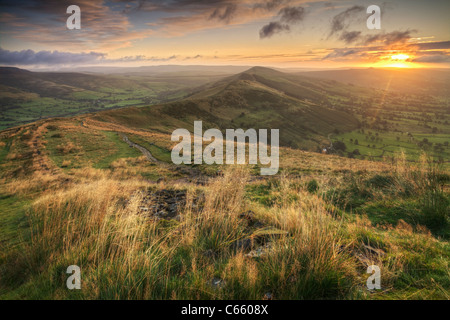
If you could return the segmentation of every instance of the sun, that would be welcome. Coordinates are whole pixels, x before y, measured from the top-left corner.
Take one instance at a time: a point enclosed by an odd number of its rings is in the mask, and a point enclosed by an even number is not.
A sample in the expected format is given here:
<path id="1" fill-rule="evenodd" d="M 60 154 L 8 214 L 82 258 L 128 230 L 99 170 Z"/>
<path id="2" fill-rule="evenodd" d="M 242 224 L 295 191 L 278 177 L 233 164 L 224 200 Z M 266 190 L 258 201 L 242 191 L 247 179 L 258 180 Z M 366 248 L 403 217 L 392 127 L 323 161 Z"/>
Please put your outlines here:
<path id="1" fill-rule="evenodd" d="M 386 59 L 389 62 L 385 64 L 384 67 L 403 68 L 410 68 L 411 66 L 410 57 L 408 54 L 398 53 L 399 54 L 394 54 L 386 57 Z"/>
<path id="2" fill-rule="evenodd" d="M 394 63 L 390 63 L 385 65 L 385 67 L 392 68 L 409 68 L 411 67 L 407 64 L 403 62 L 396 62 Z"/>
<path id="3" fill-rule="evenodd" d="M 406 54 L 396 54 L 394 55 L 390 56 L 391 60 L 398 61 L 405 61 L 410 58 L 410 56 Z"/>

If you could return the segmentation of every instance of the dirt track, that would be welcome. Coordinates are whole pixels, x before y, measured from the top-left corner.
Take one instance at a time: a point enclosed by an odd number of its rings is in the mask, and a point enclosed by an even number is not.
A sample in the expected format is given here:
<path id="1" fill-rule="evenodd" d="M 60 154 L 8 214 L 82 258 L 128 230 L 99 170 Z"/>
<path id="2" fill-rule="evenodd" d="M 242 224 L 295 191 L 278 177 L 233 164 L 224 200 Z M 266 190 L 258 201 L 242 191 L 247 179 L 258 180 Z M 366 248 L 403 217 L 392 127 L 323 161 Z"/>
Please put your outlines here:
<path id="1" fill-rule="evenodd" d="M 157 163 L 159 162 L 150 152 L 150 151 L 143 147 L 129 140 L 129 139 L 125 134 L 120 132 L 119 134 L 122 138 L 129 146 L 137 149 L 142 152 L 142 153 L 149 161 Z"/>

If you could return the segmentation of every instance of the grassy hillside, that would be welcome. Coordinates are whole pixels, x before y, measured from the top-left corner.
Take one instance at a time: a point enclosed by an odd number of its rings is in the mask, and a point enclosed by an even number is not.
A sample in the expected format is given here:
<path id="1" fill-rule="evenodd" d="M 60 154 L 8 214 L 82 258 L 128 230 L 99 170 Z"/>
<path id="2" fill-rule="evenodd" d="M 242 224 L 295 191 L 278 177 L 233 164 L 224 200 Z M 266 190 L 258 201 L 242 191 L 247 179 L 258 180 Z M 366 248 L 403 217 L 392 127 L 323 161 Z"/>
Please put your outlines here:
<path id="1" fill-rule="evenodd" d="M 450 179 L 448 146 L 449 128 L 443 98 L 391 93 L 284 73 L 264 68 L 253 68 L 245 72 L 203 85 L 183 100 L 151 106 L 125 108 L 63 118 L 44 119 L 0 132 L 0 299 L 374 299 L 450 299 Z M 170 152 L 173 144 L 169 136 L 175 127 L 192 130 L 193 120 L 204 120 L 204 127 L 235 128 L 279 128 L 281 134 L 280 173 L 271 177 L 259 176 L 259 165 L 226 166 L 214 165 L 177 166 L 171 163 Z M 66 290 L 67 266 L 76 264 L 82 269 L 82 290 Z M 370 264 L 381 268 L 381 290 L 367 290 L 366 283 Z M 326 147 L 333 151 L 326 154 L 304 151 L 297 147 L 313 149 Z M 149 159 L 141 148 L 150 152 L 156 160 Z M 76 82 L 66 83 L 71 91 Z"/>
<path id="2" fill-rule="evenodd" d="M 179 167 L 172 165 L 166 155 L 171 145 L 170 136 L 156 131 L 128 128 L 117 123 L 99 122 L 87 115 L 74 118 L 47 120 L 0 132 L 0 213 L 0 299 L 268 299 L 449 299 L 450 222 L 449 173 L 424 156 L 419 167 L 400 157 L 393 163 L 375 162 L 307 152 L 289 148 L 280 148 L 281 173 L 271 178 L 257 177 L 255 166 L 221 167 Z M 68 291 L 65 286 L 67 265 L 78 264 L 82 271 L 82 291 Z M 118 137 L 119 132 L 152 150 L 161 162 L 156 163 L 148 161 Z M 378 264 L 382 273 L 382 290 L 370 291 L 366 289 L 367 265 Z"/>
<path id="3" fill-rule="evenodd" d="M 0 130 L 44 118 L 59 116 L 67 116 L 103 110 L 132 106 L 146 105 L 179 99 L 190 93 L 191 89 L 211 81 L 215 81 L 227 74 L 221 73 L 204 72 L 181 74 L 177 73 L 173 74 L 166 73 L 152 74 L 139 73 L 132 75 L 125 74 L 111 75 L 105 75 L 78 73 L 32 72 L 16 68 L 0 67 Z"/>

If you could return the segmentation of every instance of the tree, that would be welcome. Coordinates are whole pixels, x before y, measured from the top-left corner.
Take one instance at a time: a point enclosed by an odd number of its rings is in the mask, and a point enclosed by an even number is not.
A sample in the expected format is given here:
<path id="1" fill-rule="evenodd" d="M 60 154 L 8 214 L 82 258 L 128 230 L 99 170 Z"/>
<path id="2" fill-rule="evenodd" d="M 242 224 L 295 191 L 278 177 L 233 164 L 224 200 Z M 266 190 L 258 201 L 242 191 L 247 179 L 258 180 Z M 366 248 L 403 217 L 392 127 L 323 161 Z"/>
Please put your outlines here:
<path id="1" fill-rule="evenodd" d="M 338 151 L 341 150 L 341 151 L 345 151 L 347 147 L 346 146 L 344 142 L 340 141 L 336 141 L 333 145 L 333 148 Z"/>

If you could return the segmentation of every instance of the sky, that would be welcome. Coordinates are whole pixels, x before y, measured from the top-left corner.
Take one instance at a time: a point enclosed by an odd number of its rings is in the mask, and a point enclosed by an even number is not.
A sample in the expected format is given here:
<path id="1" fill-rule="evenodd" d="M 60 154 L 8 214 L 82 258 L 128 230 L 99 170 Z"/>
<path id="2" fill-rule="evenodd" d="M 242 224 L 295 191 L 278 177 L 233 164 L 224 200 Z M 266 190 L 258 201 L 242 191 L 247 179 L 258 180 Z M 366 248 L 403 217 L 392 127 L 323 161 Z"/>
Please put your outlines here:
<path id="1" fill-rule="evenodd" d="M 28 0 L 0 0 L 0 65 L 14 66 L 28 68 L 58 68 L 84 66 L 138 66 L 175 64 L 184 65 L 238 65 L 301 68 L 375 67 L 450 67 L 450 0 L 345 1 L 263 0 L 173 0 L 166 1 L 144 0 L 50 0 L 46 1 Z M 66 11 L 70 5 L 78 5 L 81 11 L 81 30 L 69 30 L 65 23 L 70 15 Z M 381 29 L 371 29 L 367 28 L 367 7 L 377 5 L 381 10 Z"/>

